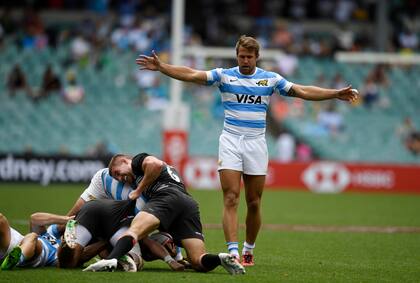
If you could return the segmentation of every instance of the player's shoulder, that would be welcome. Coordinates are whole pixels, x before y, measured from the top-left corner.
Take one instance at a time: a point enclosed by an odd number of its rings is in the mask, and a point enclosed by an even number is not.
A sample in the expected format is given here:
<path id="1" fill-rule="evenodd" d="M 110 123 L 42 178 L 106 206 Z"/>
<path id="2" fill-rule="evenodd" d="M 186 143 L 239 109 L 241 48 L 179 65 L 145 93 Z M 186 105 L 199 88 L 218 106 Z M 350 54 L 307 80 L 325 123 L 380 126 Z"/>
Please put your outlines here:
<path id="1" fill-rule="evenodd" d="M 92 180 L 97 179 L 101 179 L 106 176 L 109 175 L 109 169 L 107 168 L 104 168 L 100 169 L 93 175 Z"/>
<path id="2" fill-rule="evenodd" d="M 239 70 L 238 72 L 239 68 L 239 67 L 235 66 L 237 67 L 227 68 L 228 69 L 223 68 L 219 68 L 215 70 L 220 70 L 220 73 L 223 75 L 233 76 L 237 76 L 240 75 Z"/>
<path id="3" fill-rule="evenodd" d="M 257 67 L 255 72 L 254 77 L 258 79 L 269 79 L 276 78 L 281 79 L 282 77 L 281 75 L 273 71 L 266 70 L 261 68 Z"/>

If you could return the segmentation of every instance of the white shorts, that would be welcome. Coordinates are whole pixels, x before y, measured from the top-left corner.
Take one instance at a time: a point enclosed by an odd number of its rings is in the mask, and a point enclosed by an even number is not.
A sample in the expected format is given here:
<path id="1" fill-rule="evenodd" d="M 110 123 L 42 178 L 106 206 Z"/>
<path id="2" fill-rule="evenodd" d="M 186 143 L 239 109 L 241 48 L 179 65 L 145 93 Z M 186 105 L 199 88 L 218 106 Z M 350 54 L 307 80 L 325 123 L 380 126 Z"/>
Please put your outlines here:
<path id="1" fill-rule="evenodd" d="M 4 258 L 5 256 L 9 254 L 14 247 L 18 246 L 24 237 L 23 235 L 11 227 L 9 227 L 10 229 L 10 241 L 9 246 L 6 252 L 4 253 L 3 254 L 1 250 L 0 253 L 0 260 Z"/>
<path id="2" fill-rule="evenodd" d="M 247 175 L 267 175 L 268 159 L 268 153 L 266 141 L 264 136 L 248 138 L 248 137 L 236 135 L 223 131 L 219 139 L 219 151 L 218 170 L 226 169 L 230 169 L 242 172 Z"/>

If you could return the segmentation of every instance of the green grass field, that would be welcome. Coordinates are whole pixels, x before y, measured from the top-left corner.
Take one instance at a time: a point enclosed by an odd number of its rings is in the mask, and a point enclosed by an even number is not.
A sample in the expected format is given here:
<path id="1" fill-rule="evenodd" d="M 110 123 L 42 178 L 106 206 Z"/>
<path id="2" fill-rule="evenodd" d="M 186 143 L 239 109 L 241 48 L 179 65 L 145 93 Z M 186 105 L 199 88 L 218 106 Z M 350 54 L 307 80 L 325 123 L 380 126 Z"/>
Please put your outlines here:
<path id="1" fill-rule="evenodd" d="M 165 263 L 159 262 L 146 263 L 143 271 L 135 274 L 119 272 L 109 273 L 85 273 L 80 270 L 59 270 L 54 268 L 32 269 L 18 269 L 0 272 L 0 282 L 169 282 L 409 282 L 420 282 L 420 236 L 419 229 L 409 233 L 361 232 L 335 232 L 321 231 L 329 227 L 344 228 L 349 226 L 362 228 L 404 227 L 420 228 L 420 195 L 363 194 L 349 193 L 337 195 L 320 195 L 299 191 L 265 191 L 263 199 L 263 224 L 272 224 L 263 228 L 259 235 L 256 251 L 256 266 L 247 269 L 247 274 L 243 276 L 230 276 L 221 267 L 205 275 L 189 271 L 181 273 L 170 272 Z M 12 226 L 24 233 L 28 232 L 27 218 L 30 214 L 37 211 L 44 211 L 56 213 L 66 213 L 83 190 L 84 185 L 53 185 L 46 187 L 34 185 L 3 184 L 0 187 L 0 212 L 6 215 Z M 221 193 L 216 191 L 190 191 L 201 206 L 202 222 L 206 224 L 220 224 L 222 207 Z M 218 225 L 211 225 L 205 231 L 207 249 L 211 252 L 225 251 L 223 232 Z M 317 231 L 294 231 L 286 228 L 293 225 L 299 225 L 303 228 L 317 226 Z M 240 217 L 243 224 L 245 207 L 242 199 L 240 210 Z M 241 229 L 241 241 L 245 232 Z"/>

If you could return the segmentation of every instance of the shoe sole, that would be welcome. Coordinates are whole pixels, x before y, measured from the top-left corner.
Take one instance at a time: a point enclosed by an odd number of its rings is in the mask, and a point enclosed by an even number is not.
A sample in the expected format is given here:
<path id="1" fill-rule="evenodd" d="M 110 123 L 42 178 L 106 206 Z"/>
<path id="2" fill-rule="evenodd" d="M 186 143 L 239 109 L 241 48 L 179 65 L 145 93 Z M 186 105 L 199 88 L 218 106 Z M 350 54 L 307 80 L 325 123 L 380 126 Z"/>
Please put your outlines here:
<path id="1" fill-rule="evenodd" d="M 236 260 L 236 259 L 232 257 L 233 258 L 227 258 L 222 260 L 222 264 L 225 269 L 232 275 L 240 275 L 245 274 L 245 269 L 241 266 L 239 262 L 232 262 Z"/>
<path id="2" fill-rule="evenodd" d="M 126 272 L 137 272 L 137 267 L 134 261 L 130 258 L 128 258 L 129 256 L 127 255 L 125 255 L 118 260 L 118 264 L 121 265 L 122 269 Z"/>
<path id="3" fill-rule="evenodd" d="M 21 248 L 19 246 L 15 246 L 11 251 L 5 258 L 0 268 L 2 270 L 10 270 L 15 267 L 18 263 L 20 259 L 22 252 Z"/>
<path id="4" fill-rule="evenodd" d="M 76 230 L 77 221 L 75 220 L 69 220 L 66 225 L 66 226 L 64 234 L 64 239 L 67 245 L 72 249 L 76 247 L 76 233 L 75 228 Z"/>

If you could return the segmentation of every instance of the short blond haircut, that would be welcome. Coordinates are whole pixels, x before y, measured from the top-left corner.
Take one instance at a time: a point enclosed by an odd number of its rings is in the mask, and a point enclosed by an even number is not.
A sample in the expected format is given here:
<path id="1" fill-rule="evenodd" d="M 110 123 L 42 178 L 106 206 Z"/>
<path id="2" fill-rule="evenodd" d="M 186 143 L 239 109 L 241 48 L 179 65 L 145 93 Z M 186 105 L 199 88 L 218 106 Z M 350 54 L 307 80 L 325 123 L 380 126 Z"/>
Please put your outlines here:
<path id="1" fill-rule="evenodd" d="M 109 173 L 112 177 L 113 168 L 121 163 L 121 159 L 125 158 L 130 159 L 132 159 L 132 156 L 123 154 L 115 154 L 111 159 L 108 165 Z"/>
<path id="2" fill-rule="evenodd" d="M 244 35 L 242 35 L 238 40 L 236 44 L 236 54 L 240 53 L 239 52 L 239 48 L 242 47 L 248 50 L 249 51 L 254 51 L 256 55 L 257 59 L 259 56 L 260 45 L 256 39 L 252 37 Z"/>

